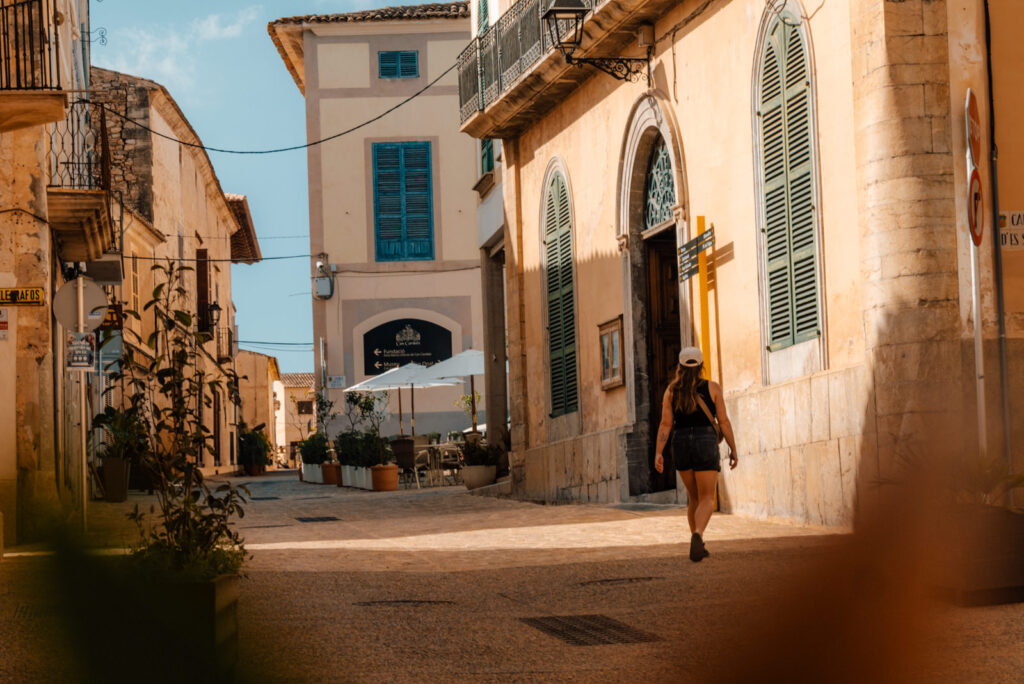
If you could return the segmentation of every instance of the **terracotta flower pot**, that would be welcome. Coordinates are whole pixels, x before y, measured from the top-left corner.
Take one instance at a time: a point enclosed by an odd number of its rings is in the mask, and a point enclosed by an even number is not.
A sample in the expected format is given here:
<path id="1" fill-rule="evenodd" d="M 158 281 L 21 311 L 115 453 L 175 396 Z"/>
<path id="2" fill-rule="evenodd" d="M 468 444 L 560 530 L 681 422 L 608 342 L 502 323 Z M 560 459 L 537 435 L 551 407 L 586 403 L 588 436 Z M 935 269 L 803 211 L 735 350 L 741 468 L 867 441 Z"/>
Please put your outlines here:
<path id="1" fill-rule="evenodd" d="M 321 467 L 323 475 L 323 483 L 329 485 L 337 485 L 341 478 L 340 465 L 337 463 L 323 463 Z"/>
<path id="2" fill-rule="evenodd" d="M 387 464 L 385 465 L 376 465 L 371 467 L 372 477 L 372 485 L 373 491 L 397 491 L 399 474 L 397 464 Z"/>

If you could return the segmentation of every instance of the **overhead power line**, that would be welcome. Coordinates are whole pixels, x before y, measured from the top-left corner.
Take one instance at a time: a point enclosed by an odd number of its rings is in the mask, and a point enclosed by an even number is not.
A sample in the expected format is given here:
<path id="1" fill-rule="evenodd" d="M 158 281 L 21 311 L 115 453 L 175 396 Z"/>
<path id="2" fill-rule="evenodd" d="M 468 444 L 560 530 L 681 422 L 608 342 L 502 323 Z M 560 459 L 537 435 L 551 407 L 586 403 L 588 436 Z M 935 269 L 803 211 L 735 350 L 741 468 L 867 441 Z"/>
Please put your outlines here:
<path id="1" fill-rule="evenodd" d="M 222 262 L 239 263 L 240 259 L 222 258 L 213 258 L 203 259 L 180 257 L 158 257 L 134 256 L 133 258 L 144 261 L 164 261 L 187 262 L 196 262 L 200 261 L 213 263 Z M 308 254 L 302 254 L 298 255 L 274 256 L 261 257 L 260 261 L 306 258 L 310 258 L 314 255 Z"/>
<path id="2" fill-rule="evenodd" d="M 100 107 L 114 116 L 121 119 L 158 137 L 172 141 L 187 147 L 201 149 L 210 152 L 217 152 L 226 154 L 249 155 L 262 155 L 307 149 L 347 135 L 380 120 L 417 97 L 434 85 L 455 68 L 458 64 L 452 64 L 449 68 L 418 91 L 376 116 L 350 128 L 330 136 L 303 144 L 279 148 L 256 150 L 239 150 L 213 147 L 181 140 L 172 136 L 157 131 L 142 123 L 123 114 L 103 103 L 92 102 L 93 105 Z M 77 102 L 91 102 L 85 99 Z"/>

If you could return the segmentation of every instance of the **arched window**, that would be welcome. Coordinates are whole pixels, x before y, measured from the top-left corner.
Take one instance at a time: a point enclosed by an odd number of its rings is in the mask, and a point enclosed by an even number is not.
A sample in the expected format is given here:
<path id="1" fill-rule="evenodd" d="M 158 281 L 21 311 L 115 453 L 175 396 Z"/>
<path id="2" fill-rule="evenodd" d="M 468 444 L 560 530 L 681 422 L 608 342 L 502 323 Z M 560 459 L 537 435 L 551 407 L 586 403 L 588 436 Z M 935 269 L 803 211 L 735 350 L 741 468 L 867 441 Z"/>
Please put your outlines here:
<path id="1" fill-rule="evenodd" d="M 676 202 L 675 187 L 670 159 L 667 147 L 664 140 L 659 137 L 653 149 L 648 167 L 645 183 L 645 195 L 644 216 L 645 228 L 649 229 L 672 218 L 672 209 Z"/>
<path id="2" fill-rule="evenodd" d="M 578 407 L 576 348 L 572 234 L 569 197 L 566 183 L 561 173 L 555 171 L 546 189 L 545 208 L 545 233 L 544 242 L 546 262 L 546 289 L 549 347 L 551 399 L 551 415 L 555 417 L 574 412 Z"/>
<path id="3" fill-rule="evenodd" d="M 821 335 L 817 253 L 817 222 L 815 202 L 816 172 L 813 150 L 812 102 L 811 77 L 806 45 L 801 33 L 799 19 L 786 10 L 774 16 L 764 38 L 757 84 L 758 128 L 761 155 L 758 163 L 761 176 L 762 227 L 762 258 L 764 265 L 768 349 L 776 351 Z"/>

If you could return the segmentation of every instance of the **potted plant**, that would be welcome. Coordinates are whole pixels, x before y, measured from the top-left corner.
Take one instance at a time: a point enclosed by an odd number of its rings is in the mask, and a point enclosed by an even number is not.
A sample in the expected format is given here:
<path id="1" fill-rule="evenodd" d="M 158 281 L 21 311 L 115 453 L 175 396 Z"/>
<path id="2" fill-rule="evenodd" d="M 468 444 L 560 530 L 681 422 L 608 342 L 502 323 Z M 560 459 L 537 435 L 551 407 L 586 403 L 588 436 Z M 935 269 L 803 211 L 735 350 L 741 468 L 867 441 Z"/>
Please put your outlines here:
<path id="1" fill-rule="evenodd" d="M 334 442 L 335 448 L 341 471 L 341 476 L 339 486 L 354 486 L 354 467 L 358 460 L 361 447 L 361 432 L 347 430 L 338 434 Z"/>
<path id="2" fill-rule="evenodd" d="M 109 502 L 122 502 L 126 500 L 132 464 L 139 467 L 140 460 L 149 448 L 147 434 L 148 428 L 141 416 L 137 402 L 133 402 L 126 408 L 109 406 L 93 418 L 93 428 L 102 428 L 103 441 L 97 453 L 102 459 L 104 499 Z"/>
<path id="3" fill-rule="evenodd" d="M 271 447 L 268 439 L 263 431 L 265 424 L 260 424 L 251 429 L 243 421 L 238 425 L 239 435 L 239 450 L 237 462 L 247 476 L 257 476 L 265 472 L 266 467 L 272 463 L 269 454 Z"/>
<path id="4" fill-rule="evenodd" d="M 303 482 L 324 484 L 322 465 L 329 457 L 328 447 L 329 441 L 323 433 L 318 432 L 311 435 L 299 443 L 299 450 L 302 462 Z"/>
<path id="5" fill-rule="evenodd" d="M 191 653 L 215 679 L 229 679 L 237 654 L 237 607 L 239 574 L 246 557 L 243 541 L 232 521 L 243 516 L 246 490 L 226 483 L 212 490 L 205 482 L 200 463 L 202 453 L 217 450 L 211 432 L 203 423 L 203 408 L 209 401 L 209 391 L 224 391 L 228 397 L 237 397 L 238 375 L 222 366 L 202 348 L 210 334 L 198 330 L 189 309 L 189 293 L 183 283 L 183 273 L 189 269 L 169 260 L 167 264 L 154 266 L 153 271 L 164 276 L 144 308 L 153 312 L 156 328 L 145 340 L 126 327 L 127 341 L 144 344 L 152 350 L 151 355 L 133 355 L 127 345 L 119 371 L 111 377 L 122 402 L 127 402 L 146 426 L 146 449 L 140 454 L 140 467 L 148 472 L 156 494 L 156 523 L 148 526 L 137 504 L 129 517 L 137 524 L 140 538 L 123 564 L 132 584 L 142 588 L 141 599 L 125 590 L 124 599 L 130 610 L 151 610 L 160 623 L 153 634 L 173 636 L 173 641 L 152 637 L 152 661 L 167 665 L 183 652 Z M 138 312 L 125 312 L 139 319 Z"/>
<path id="6" fill-rule="evenodd" d="M 463 464 L 462 471 L 462 479 L 467 489 L 471 490 L 494 483 L 496 475 L 496 468 L 498 460 L 503 452 L 503 448 L 499 445 L 495 444 L 484 446 L 478 441 L 466 441 L 460 448 L 461 459 Z"/>
<path id="7" fill-rule="evenodd" d="M 392 451 L 386 440 L 377 436 L 376 441 L 378 445 L 379 462 L 371 467 L 372 489 L 376 491 L 396 491 L 398 487 L 399 471 Z"/>
<path id="8" fill-rule="evenodd" d="M 481 396 L 474 390 L 469 394 L 464 394 L 454 402 L 454 406 L 464 411 L 471 420 L 473 420 L 475 406 L 480 402 Z M 472 431 L 465 433 L 465 439 L 467 442 L 474 441 L 479 443 L 482 439 L 481 433 L 475 429 L 475 423 Z"/>

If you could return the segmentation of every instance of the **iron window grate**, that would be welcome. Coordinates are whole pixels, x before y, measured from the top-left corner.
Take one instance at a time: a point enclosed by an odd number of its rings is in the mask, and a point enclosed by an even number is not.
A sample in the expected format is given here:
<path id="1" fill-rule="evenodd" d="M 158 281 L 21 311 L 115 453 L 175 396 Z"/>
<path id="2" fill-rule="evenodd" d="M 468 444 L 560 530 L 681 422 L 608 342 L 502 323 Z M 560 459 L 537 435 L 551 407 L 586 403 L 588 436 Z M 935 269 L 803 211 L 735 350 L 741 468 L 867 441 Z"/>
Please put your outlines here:
<path id="1" fill-rule="evenodd" d="M 296 517 L 296 520 L 303 523 L 327 522 L 334 521 L 339 521 L 340 519 L 334 516 L 306 516 L 304 517 Z"/>
<path id="2" fill-rule="evenodd" d="M 625 624 L 604 615 L 580 615 L 520 618 L 521 621 L 549 635 L 575 646 L 585 646 L 615 644 L 644 643 L 659 641 L 656 636 Z"/>

